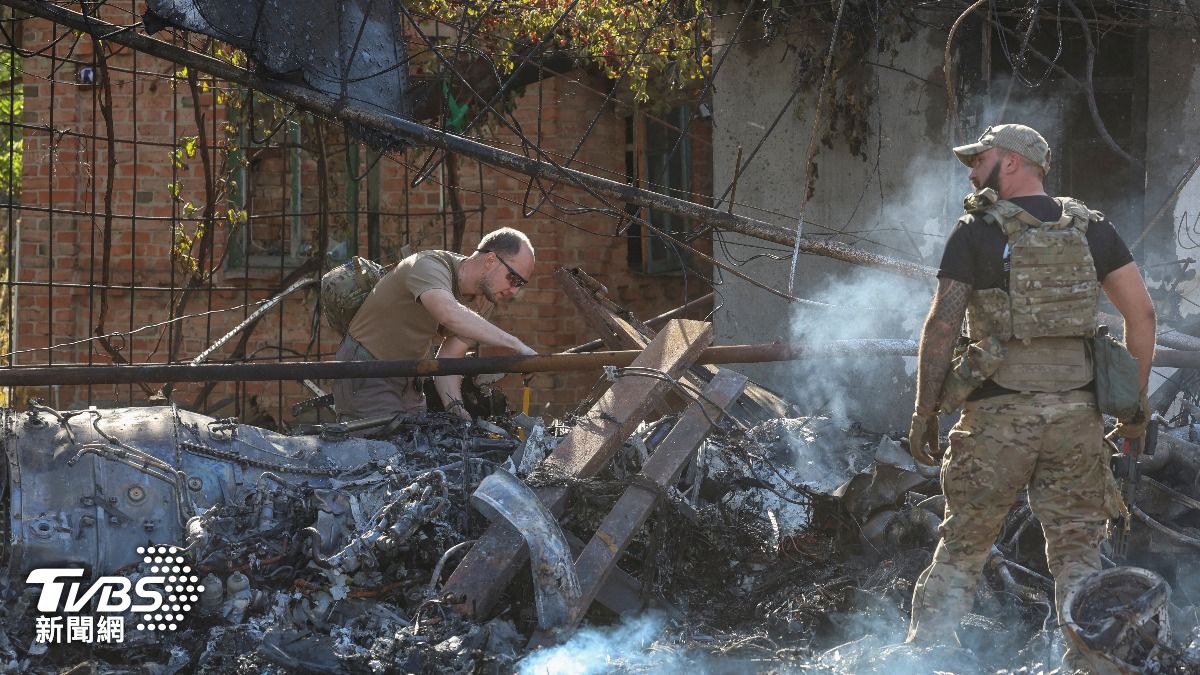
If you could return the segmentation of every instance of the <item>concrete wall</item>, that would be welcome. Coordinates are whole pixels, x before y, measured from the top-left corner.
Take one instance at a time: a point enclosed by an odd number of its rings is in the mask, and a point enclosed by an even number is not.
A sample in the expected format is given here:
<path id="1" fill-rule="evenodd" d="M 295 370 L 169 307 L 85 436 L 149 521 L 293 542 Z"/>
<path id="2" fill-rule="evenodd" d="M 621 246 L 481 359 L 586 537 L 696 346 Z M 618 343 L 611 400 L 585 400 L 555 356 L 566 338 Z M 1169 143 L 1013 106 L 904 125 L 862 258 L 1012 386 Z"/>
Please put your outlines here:
<path id="1" fill-rule="evenodd" d="M 948 151 L 941 69 L 945 35 L 929 31 L 898 47 L 898 53 L 872 57 L 890 68 L 868 66 L 864 75 L 875 100 L 864 160 L 854 156 L 840 139 L 818 149 L 816 190 L 804 213 L 806 237 L 828 237 L 881 254 L 937 266 L 945 236 L 961 211 L 961 198 L 970 190 L 965 170 Z M 756 342 L 776 339 L 917 338 L 934 285 L 806 254 L 797 263 L 794 295 L 840 306 L 825 308 L 788 302 L 731 277 L 719 290 L 723 306 L 715 320 L 718 343 Z M 768 44 L 758 41 L 738 44 L 719 70 L 714 97 L 714 184 L 718 195 L 731 183 L 739 144 L 745 162 L 795 88 L 798 65 L 788 40 L 799 39 L 791 31 Z M 746 366 L 745 373 L 812 410 L 839 409 L 871 429 L 906 428 L 913 401 L 914 358 L 866 358 L 855 361 Z M 816 91 L 804 91 L 798 96 L 738 180 L 735 212 L 795 228 L 802 201 L 806 155 L 816 101 Z M 741 267 L 741 271 L 776 288 L 787 289 L 790 261 L 760 258 Z M 722 262 L 732 264 L 763 252 L 758 240 L 728 235 L 729 247 L 713 246 Z M 728 43 L 737 14 L 717 23 L 713 44 Z"/>
<path id="2" fill-rule="evenodd" d="M 872 251 L 936 267 L 947 234 L 960 212 L 960 198 L 970 189 L 965 170 L 951 156 L 942 70 L 945 28 L 924 31 L 892 53 L 870 55 L 865 75 L 874 99 L 866 160 L 852 156 L 842 140 L 819 147 L 816 192 L 805 213 L 807 237 L 830 236 L 830 228 L 843 230 L 835 239 Z M 1200 156 L 1200 49 L 1192 24 L 1162 23 L 1145 38 L 1145 197 L 1143 206 L 1124 208 L 1132 194 L 1098 192 L 1086 179 L 1072 188 L 1112 215 L 1139 263 L 1159 313 L 1160 331 L 1178 329 L 1195 334 L 1200 327 L 1200 280 L 1180 273 L 1200 269 L 1200 170 L 1174 191 Z M 735 279 L 721 287 L 724 305 L 716 320 L 719 342 L 842 337 L 917 337 L 933 286 L 805 255 L 797 265 L 797 296 L 850 307 L 831 310 L 785 302 Z M 743 36 L 718 73 L 714 101 L 714 184 L 719 195 L 732 179 L 739 144 L 748 156 L 793 91 L 798 67 L 820 68 L 820 62 L 799 63 L 790 40 L 803 40 L 794 26 L 768 44 Z M 814 364 L 747 367 L 746 372 L 812 410 L 841 406 L 852 418 L 873 429 L 905 428 L 911 404 L 915 359 Z M 1051 141 L 1057 161 L 1046 188 L 1058 191 L 1071 169 L 1087 172 L 1085 149 L 1066 142 L 1068 128 L 1089 143 L 1097 139 L 1081 92 L 1069 83 L 1030 90 L 1019 85 L 1007 105 L 988 98 L 985 87 L 966 75 L 963 84 L 981 95 L 962 102 L 967 137 L 990 123 L 1021 121 L 1038 127 Z M 798 96 L 737 183 L 737 211 L 794 228 L 801 204 L 805 157 L 816 101 L 816 91 L 806 90 Z M 775 288 L 787 289 L 790 262 L 759 258 L 741 269 Z M 754 239 L 730 237 L 731 247 L 716 250 L 724 262 L 743 260 L 762 251 Z M 714 44 L 728 43 L 737 14 L 718 24 Z M 1005 92 L 1006 64 L 994 62 L 994 91 Z M 1174 372 L 1163 368 L 1151 380 L 1152 391 Z M 1099 50 L 1121 50 L 1120 43 L 1099 41 Z M 1143 236 L 1141 232 L 1165 203 L 1164 213 Z M 1106 74 L 1101 58 L 1096 75 L 1099 89 Z M 969 46 L 977 35 L 960 34 L 959 43 Z M 1079 78 L 1081 63 L 1065 64 Z M 1108 124 L 1129 124 L 1130 120 L 1113 118 Z M 1125 141 L 1137 147 L 1141 137 Z"/>
<path id="3" fill-rule="evenodd" d="M 1200 155 L 1200 74 L 1194 66 L 1200 57 L 1200 48 L 1194 37 L 1179 33 L 1165 32 L 1150 41 L 1148 93 L 1151 102 L 1147 110 L 1147 177 L 1145 219 L 1150 221 Z M 1168 281 L 1175 266 L 1161 266 L 1157 264 L 1187 258 L 1200 259 L 1200 227 L 1196 225 L 1200 210 L 1200 171 L 1184 184 L 1174 204 L 1169 207 L 1146 236 L 1145 250 L 1148 276 L 1154 281 Z M 1200 309 L 1184 301 L 1177 307 L 1159 308 L 1173 318 L 1185 317 L 1195 322 Z M 1200 301 L 1200 283 L 1194 281 L 1180 285 L 1179 289 L 1189 300 Z"/>
<path id="4" fill-rule="evenodd" d="M 1195 66 L 1200 57 L 1200 48 L 1193 34 L 1163 30 L 1149 41 L 1149 73 L 1148 82 L 1146 188 L 1145 222 L 1149 222 L 1165 203 L 1167 207 L 1145 236 L 1145 243 L 1135 250 L 1154 297 L 1162 332 L 1164 325 L 1191 331 L 1200 324 L 1200 279 L 1181 280 L 1180 271 L 1200 269 L 1200 263 L 1178 264 L 1173 262 L 1190 258 L 1200 262 L 1200 171 L 1184 183 L 1171 204 L 1174 190 L 1200 156 L 1200 75 Z M 1175 371 L 1170 369 L 1157 369 L 1150 386 L 1151 392 Z"/>

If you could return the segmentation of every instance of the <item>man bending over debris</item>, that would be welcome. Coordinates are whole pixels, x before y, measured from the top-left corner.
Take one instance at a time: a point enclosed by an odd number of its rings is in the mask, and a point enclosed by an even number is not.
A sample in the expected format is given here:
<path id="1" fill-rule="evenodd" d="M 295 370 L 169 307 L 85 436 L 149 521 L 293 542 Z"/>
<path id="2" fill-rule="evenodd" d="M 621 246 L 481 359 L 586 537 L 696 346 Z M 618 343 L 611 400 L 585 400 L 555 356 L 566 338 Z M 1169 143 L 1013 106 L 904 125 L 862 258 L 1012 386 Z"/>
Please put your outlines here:
<path id="1" fill-rule="evenodd" d="M 510 349 L 520 355 L 537 355 L 533 349 L 467 307 L 466 303 L 487 299 L 487 314 L 497 305 L 513 301 L 534 270 L 535 256 L 532 246 L 525 234 L 511 228 L 502 228 L 486 235 L 469 258 L 452 252 L 436 250 L 418 252 L 402 260 L 376 284 L 355 315 L 335 358 L 340 361 L 426 359 L 435 338 L 440 341 L 436 356 L 448 358 L 463 357 L 474 342 Z M 332 388 L 339 420 L 423 412 L 427 404 L 418 377 L 338 379 Z M 462 376 L 448 375 L 434 378 L 435 387 L 445 409 L 470 420 L 461 400 Z"/>
<path id="2" fill-rule="evenodd" d="M 1123 316 L 1127 347 L 1140 365 L 1141 402 L 1137 414 L 1119 424 L 1117 433 L 1128 438 L 1142 437 L 1149 417 L 1146 389 L 1153 353 L 1156 322 L 1155 311 L 1132 255 L 1105 217 L 1074 199 L 1047 197 L 1042 183 L 1050 165 L 1050 149 L 1040 133 L 1022 124 L 990 126 L 976 143 L 953 148 L 958 159 L 971 168 L 969 179 L 976 191 L 965 199 L 966 212 L 949 235 L 938 274 L 939 284 L 923 329 L 919 350 L 916 405 L 909 434 L 910 453 L 923 464 L 940 463 L 946 511 L 933 561 L 916 582 L 908 642 L 954 644 L 959 620 L 971 609 L 979 573 L 1020 490 L 1027 488 L 1029 504 L 1043 526 L 1049 568 L 1055 579 L 1055 601 L 1061 619 L 1065 595 L 1076 582 L 1101 568 L 1098 548 L 1108 520 L 1121 512 L 1121 499 L 1109 470 L 1101 415 L 1096 405 L 1091 357 L 1085 344 L 1095 333 L 1100 288 Z M 949 433 L 949 448 L 941 458 L 937 412 L 952 412 L 959 402 L 949 400 L 956 385 L 966 399 L 960 420 Z M 965 313 L 970 346 L 967 385 L 955 377 L 964 370 L 950 365 Z"/>

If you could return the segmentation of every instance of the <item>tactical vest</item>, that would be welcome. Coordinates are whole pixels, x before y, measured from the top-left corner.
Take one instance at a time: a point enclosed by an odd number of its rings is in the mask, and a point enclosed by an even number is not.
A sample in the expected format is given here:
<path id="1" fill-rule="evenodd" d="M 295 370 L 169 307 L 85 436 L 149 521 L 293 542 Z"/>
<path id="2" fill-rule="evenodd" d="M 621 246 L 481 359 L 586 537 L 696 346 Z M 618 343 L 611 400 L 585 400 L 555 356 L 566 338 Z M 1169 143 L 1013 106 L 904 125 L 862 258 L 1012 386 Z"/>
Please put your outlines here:
<path id="1" fill-rule="evenodd" d="M 968 212 L 998 225 L 1006 235 L 1009 260 L 1008 289 L 973 290 L 967 309 L 968 335 L 973 342 L 993 335 L 1003 341 L 1007 352 L 1003 363 L 991 379 L 1002 387 L 1018 391 L 1035 392 L 1064 391 L 1082 387 L 1093 379 L 1093 369 L 1085 338 L 1091 337 L 1095 331 L 1100 286 L 1086 236 L 1089 223 L 1103 218 L 1103 214 L 1088 209 L 1082 202 L 1069 198 L 1056 198 L 1064 213 L 1056 222 L 1041 222 L 1015 204 L 997 198 L 993 190 L 985 190 L 968 197 L 964 204 Z"/>

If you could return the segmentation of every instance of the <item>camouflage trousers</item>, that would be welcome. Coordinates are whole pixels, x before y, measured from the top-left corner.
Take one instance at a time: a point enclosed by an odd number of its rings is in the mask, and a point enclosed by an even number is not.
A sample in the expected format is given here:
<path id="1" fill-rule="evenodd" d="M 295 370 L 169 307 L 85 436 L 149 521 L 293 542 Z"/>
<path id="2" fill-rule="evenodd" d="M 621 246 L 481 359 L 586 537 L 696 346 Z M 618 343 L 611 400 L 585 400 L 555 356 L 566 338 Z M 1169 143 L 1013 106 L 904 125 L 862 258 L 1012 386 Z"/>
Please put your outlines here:
<path id="1" fill-rule="evenodd" d="M 1071 586 L 1101 568 L 1098 546 L 1104 536 L 1107 521 L 1121 513 L 1121 498 L 1108 467 L 1108 451 L 1102 439 L 1102 421 L 1091 392 L 1074 391 L 1057 393 L 1009 394 L 967 403 L 960 419 L 949 434 L 949 446 L 941 465 L 941 481 L 946 503 L 940 539 L 931 564 L 919 577 L 915 587 L 908 642 L 955 644 L 955 632 L 963 615 L 971 611 L 979 575 L 1007 515 L 1023 488 L 1027 489 L 1029 505 L 1043 526 L 1049 568 L 1055 579 L 1055 600 L 1061 622 L 1063 601 Z"/>

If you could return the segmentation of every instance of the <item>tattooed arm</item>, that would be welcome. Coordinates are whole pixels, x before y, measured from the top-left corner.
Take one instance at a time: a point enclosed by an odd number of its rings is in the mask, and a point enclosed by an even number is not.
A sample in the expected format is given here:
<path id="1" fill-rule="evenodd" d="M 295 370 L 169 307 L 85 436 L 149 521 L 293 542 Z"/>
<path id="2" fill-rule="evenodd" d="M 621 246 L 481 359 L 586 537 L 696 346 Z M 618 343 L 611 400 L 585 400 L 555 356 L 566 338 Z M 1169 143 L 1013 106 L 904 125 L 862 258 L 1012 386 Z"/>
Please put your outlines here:
<path id="1" fill-rule="evenodd" d="M 939 283 L 929 314 L 926 319 L 920 340 L 918 358 L 916 411 L 925 414 L 935 413 L 945 377 L 949 369 L 954 347 L 959 336 L 972 286 L 962 282 L 943 278 Z"/>

